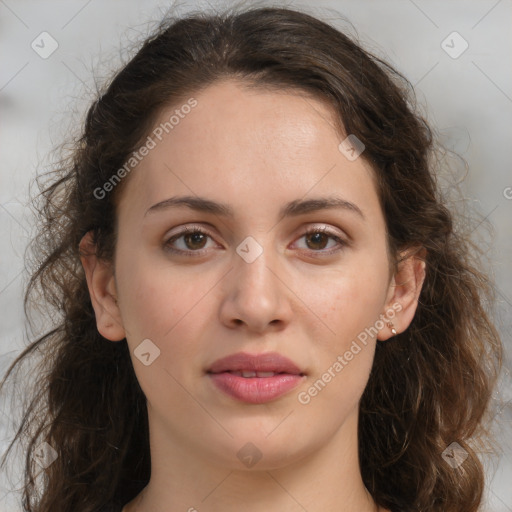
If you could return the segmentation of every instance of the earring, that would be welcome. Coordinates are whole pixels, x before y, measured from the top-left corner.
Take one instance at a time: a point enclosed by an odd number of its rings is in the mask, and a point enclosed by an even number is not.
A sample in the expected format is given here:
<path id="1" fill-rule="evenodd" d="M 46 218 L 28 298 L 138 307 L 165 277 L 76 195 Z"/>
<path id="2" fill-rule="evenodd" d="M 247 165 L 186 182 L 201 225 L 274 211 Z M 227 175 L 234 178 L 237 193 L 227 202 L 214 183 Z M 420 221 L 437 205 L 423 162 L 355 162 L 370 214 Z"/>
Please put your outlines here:
<path id="1" fill-rule="evenodd" d="M 387 321 L 387 326 L 391 329 L 391 333 L 392 333 L 394 337 L 397 333 L 396 329 L 395 329 L 394 325 L 390 320 L 388 323 Z"/>

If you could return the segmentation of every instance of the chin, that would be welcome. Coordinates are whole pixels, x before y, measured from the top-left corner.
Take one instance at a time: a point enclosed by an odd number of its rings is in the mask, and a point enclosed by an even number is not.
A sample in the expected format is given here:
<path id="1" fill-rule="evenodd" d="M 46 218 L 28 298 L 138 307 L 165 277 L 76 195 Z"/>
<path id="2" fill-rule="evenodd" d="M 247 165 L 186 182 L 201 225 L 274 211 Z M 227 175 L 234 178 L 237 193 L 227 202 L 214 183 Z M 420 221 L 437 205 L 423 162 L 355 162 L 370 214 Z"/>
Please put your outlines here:
<path id="1" fill-rule="evenodd" d="M 225 437 L 220 443 L 214 441 L 210 445 L 210 457 L 214 462 L 230 470 L 255 471 L 266 471 L 280 469 L 295 463 L 315 452 L 322 443 L 321 439 L 308 441 L 303 435 L 290 435 L 288 430 L 283 429 L 281 436 L 277 435 L 269 429 L 265 431 L 247 429 L 238 433 L 230 431 L 234 437 L 230 438 Z M 300 444 L 296 442 L 300 438 Z M 214 446 L 215 452 L 211 450 Z"/>

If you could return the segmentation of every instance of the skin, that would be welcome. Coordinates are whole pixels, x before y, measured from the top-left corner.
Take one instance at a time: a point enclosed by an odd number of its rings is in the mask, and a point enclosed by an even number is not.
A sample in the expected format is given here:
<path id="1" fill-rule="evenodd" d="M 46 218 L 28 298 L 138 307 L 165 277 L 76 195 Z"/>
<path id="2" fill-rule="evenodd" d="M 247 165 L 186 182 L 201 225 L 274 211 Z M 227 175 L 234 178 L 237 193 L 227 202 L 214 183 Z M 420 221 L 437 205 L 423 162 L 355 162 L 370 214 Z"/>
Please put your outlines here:
<path id="1" fill-rule="evenodd" d="M 405 331 L 414 315 L 424 276 L 424 262 L 411 256 L 403 262 L 392 276 L 386 248 L 385 224 L 370 166 L 362 157 L 350 162 L 337 147 L 343 139 L 334 128 L 333 113 L 325 103 L 294 91 L 249 89 L 242 83 L 229 80 L 215 83 L 194 96 L 199 104 L 159 143 L 130 174 L 118 206 L 119 239 L 113 264 L 96 259 L 89 233 L 80 246 L 91 254 L 82 257 L 99 332 L 112 343 L 126 338 L 137 377 L 148 401 L 152 470 L 149 484 L 123 511 L 128 512 L 198 511 L 203 512 L 323 511 L 327 510 L 373 512 L 378 509 L 361 480 L 357 450 L 358 403 L 367 383 L 376 343 L 393 335 L 386 324 L 308 404 L 298 402 L 298 394 L 309 389 L 351 345 L 359 333 L 372 325 L 395 304 L 402 307 L 392 320 L 397 332 Z M 266 404 L 247 404 L 235 400 L 216 389 L 204 371 L 217 359 L 241 350 L 253 354 L 275 351 L 293 360 L 306 374 L 301 385 L 285 395 Z M 144 214 L 152 205 L 170 197 L 191 194 L 227 204 L 235 211 L 232 219 L 183 207 Z M 365 218 L 348 209 L 326 209 L 280 220 L 278 210 L 289 201 L 334 195 L 356 204 Z M 182 237 L 170 243 L 177 250 L 203 252 L 200 257 L 177 255 L 165 250 L 165 243 L 187 225 L 202 228 L 209 236 L 193 239 Z M 264 253 L 248 264 L 235 250 L 248 235 L 256 239 Z M 133 353 L 143 339 L 149 339 L 160 349 L 160 355 L 147 367 Z M 244 466 L 236 454 L 248 441 L 254 444 L 263 456 L 251 469 Z M 348 243 L 340 247 L 335 239 L 303 234 L 308 227 L 325 227 Z M 162 112 L 155 126 L 168 118 L 175 106 Z"/>

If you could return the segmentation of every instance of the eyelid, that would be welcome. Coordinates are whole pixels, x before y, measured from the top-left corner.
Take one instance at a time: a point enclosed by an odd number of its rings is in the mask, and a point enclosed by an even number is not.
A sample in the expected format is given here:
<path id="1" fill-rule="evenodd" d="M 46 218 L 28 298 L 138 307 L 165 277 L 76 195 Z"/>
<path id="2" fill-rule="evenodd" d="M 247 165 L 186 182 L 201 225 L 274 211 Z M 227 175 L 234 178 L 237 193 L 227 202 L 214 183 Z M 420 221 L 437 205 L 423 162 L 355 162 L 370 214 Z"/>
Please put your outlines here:
<path id="1" fill-rule="evenodd" d="M 324 225 L 319 226 L 317 225 L 313 225 L 308 227 L 303 231 L 301 231 L 301 235 L 296 239 L 298 240 L 310 234 L 319 233 L 323 233 L 329 237 L 337 242 L 337 247 L 317 251 L 308 249 L 299 249 L 302 251 L 306 251 L 318 257 L 327 256 L 338 252 L 345 247 L 349 246 L 350 244 L 348 237 L 342 234 L 337 232 L 332 228 L 328 226 Z"/>
<path id="2" fill-rule="evenodd" d="M 175 249 L 170 247 L 170 243 L 176 240 L 189 233 L 193 233 L 200 232 L 208 237 L 213 240 L 215 238 L 213 234 L 207 229 L 201 225 L 192 225 L 194 224 L 181 227 L 177 232 L 166 237 L 163 244 L 164 249 L 169 252 L 179 255 L 186 256 L 202 256 L 205 251 L 208 251 L 208 249 L 202 249 L 194 251 L 192 250 L 187 250 Z"/>
<path id="3" fill-rule="evenodd" d="M 350 241 L 347 236 L 337 232 L 331 227 L 324 225 L 312 225 L 305 228 L 301 228 L 298 235 L 294 240 L 296 241 L 310 234 L 317 233 L 323 233 L 337 242 L 337 247 L 326 250 L 298 249 L 302 252 L 306 252 L 321 257 L 330 255 L 338 252 L 345 247 L 350 245 Z M 199 232 L 214 240 L 215 236 L 207 229 L 202 225 L 187 225 L 181 228 L 176 233 L 168 235 L 163 244 L 165 250 L 179 255 L 188 256 L 201 256 L 209 249 L 189 250 L 174 249 L 170 247 L 170 243 L 189 233 L 194 233 Z"/>
<path id="4" fill-rule="evenodd" d="M 178 236 L 181 235 L 186 234 L 189 232 L 195 232 L 197 231 L 202 232 L 207 235 L 212 237 L 214 236 L 211 231 L 204 227 L 203 225 L 188 224 L 182 227 L 180 226 L 176 232 L 177 233 L 172 234 L 172 232 L 168 234 L 169 238 L 173 238 Z"/>

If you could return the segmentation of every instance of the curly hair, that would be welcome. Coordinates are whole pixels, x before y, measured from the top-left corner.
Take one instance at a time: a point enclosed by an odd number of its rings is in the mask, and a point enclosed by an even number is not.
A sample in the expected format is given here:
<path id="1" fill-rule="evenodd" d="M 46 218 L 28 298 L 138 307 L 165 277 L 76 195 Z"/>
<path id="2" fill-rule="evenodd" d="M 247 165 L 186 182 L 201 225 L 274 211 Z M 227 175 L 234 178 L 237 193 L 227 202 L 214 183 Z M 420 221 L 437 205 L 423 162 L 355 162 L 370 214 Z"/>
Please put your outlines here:
<path id="1" fill-rule="evenodd" d="M 35 267 L 25 292 L 25 315 L 30 306 L 47 306 L 54 327 L 27 346 L 11 365 L 1 386 L 14 368 L 30 354 L 42 353 L 41 372 L 34 372 L 35 388 L 11 447 L 28 435 L 22 503 L 28 512 L 94 512 L 108 504 L 126 504 L 147 485 L 151 473 L 146 399 L 137 381 L 126 341 L 111 344 L 99 334 L 78 247 L 83 236 L 91 230 L 98 257 L 111 262 L 117 242 L 116 206 L 129 177 L 125 177 L 104 199 L 95 193 L 118 171 L 145 139 L 161 109 L 224 78 L 235 78 L 258 86 L 301 90 L 329 103 L 345 133 L 355 135 L 366 145 L 362 157 L 371 164 L 387 229 L 388 243 L 395 266 L 399 252 L 412 247 L 426 248 L 426 276 L 415 315 L 409 328 L 388 342 L 377 344 L 372 371 L 359 405 L 359 455 L 363 482 L 378 504 L 392 510 L 434 512 L 478 511 L 484 490 L 484 472 L 477 445 L 487 440 L 486 415 L 501 364 L 502 344 L 485 302 L 492 299 L 493 283 L 480 269 L 473 241 L 457 225 L 438 185 L 435 136 L 424 117 L 416 112 L 413 87 L 402 74 L 335 27 L 308 14 L 284 8 L 265 7 L 218 14 L 190 13 L 180 18 L 165 17 L 126 65 L 115 74 L 88 110 L 83 131 L 73 142 L 73 150 L 49 173 L 50 183 L 40 187 L 38 233 L 31 245 L 36 248 Z M 32 461 L 34 452 L 43 440 L 56 450 L 59 457 L 45 469 L 43 490 L 36 492 L 36 470 Z M 461 466 L 452 469 L 442 458 L 442 453 L 454 440 L 470 454 Z"/>

